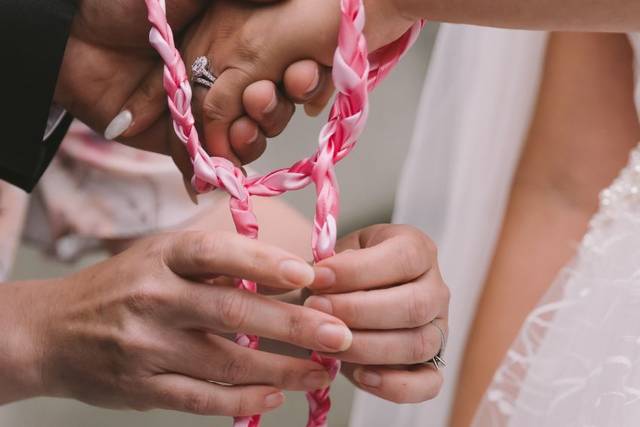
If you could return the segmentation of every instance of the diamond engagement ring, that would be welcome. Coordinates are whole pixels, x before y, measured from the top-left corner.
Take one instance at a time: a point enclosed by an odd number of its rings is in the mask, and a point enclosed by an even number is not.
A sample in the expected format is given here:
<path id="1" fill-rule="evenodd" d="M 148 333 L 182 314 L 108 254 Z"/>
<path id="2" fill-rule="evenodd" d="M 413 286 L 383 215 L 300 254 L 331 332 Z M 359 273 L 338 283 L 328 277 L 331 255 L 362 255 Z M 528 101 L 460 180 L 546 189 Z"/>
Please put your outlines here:
<path id="1" fill-rule="evenodd" d="M 191 78 L 192 83 L 196 83 L 208 88 L 212 87 L 216 79 L 216 78 L 211 72 L 209 68 L 209 61 L 207 57 L 203 56 L 198 56 L 195 60 L 192 65 L 191 70 L 192 71 Z"/>

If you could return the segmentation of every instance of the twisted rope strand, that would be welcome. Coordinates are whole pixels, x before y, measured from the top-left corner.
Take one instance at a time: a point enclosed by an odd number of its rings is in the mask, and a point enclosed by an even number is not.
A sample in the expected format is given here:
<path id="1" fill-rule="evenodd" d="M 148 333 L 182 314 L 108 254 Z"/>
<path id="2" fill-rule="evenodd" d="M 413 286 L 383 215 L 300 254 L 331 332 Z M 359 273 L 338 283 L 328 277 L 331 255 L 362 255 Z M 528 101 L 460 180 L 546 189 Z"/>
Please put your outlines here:
<path id="1" fill-rule="evenodd" d="M 192 184 L 199 193 L 221 188 L 230 195 L 230 210 L 237 232 L 255 240 L 258 236 L 258 223 L 252 209 L 250 196 L 273 197 L 288 191 L 301 189 L 314 182 L 317 198 L 312 238 L 312 247 L 315 262 L 333 256 L 337 237 L 337 221 L 339 210 L 339 191 L 334 165 L 348 155 L 354 147 L 365 126 L 368 114 L 368 95 L 388 74 L 414 42 L 423 26 L 419 21 L 400 39 L 368 56 L 366 40 L 363 34 L 365 11 L 361 0 L 341 0 L 341 17 L 337 48 L 334 56 L 332 76 L 338 93 L 330 112 L 328 121 L 320 133 L 318 149 L 315 154 L 296 163 L 290 167 L 276 170 L 263 176 L 245 178 L 241 170 L 224 158 L 210 157 L 200 143 L 191 109 L 192 94 L 185 66 L 175 45 L 172 31 L 166 19 L 165 0 L 145 0 L 151 25 L 149 41 L 165 62 L 163 81 L 176 135 L 183 142 L 193 164 L 194 174 Z M 307 427 L 325 427 L 331 403 L 328 388 L 307 393 L 310 408 Z M 333 380 L 341 368 L 339 361 L 312 353 L 312 359 L 326 367 Z M 254 349 L 258 348 L 258 337 L 239 333 L 234 340 L 237 344 Z M 235 418 L 234 427 L 259 427 L 260 415 Z M 256 283 L 237 278 L 236 287 L 256 293 Z"/>

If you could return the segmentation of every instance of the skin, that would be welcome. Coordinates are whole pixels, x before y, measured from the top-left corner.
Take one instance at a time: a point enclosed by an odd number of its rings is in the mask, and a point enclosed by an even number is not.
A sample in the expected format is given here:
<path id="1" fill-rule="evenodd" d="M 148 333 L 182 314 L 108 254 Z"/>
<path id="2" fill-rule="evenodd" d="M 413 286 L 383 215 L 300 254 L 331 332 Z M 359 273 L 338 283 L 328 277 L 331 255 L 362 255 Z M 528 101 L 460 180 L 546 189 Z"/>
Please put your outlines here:
<path id="1" fill-rule="evenodd" d="M 640 129 L 633 99 L 632 51 L 624 35 L 556 33 L 551 37 L 538 105 L 518 170 L 515 177 L 503 227 L 466 349 L 450 425 L 454 427 L 465 427 L 470 424 L 479 402 L 495 371 L 515 337 L 526 316 L 537 303 L 561 268 L 574 256 L 577 245 L 597 208 L 599 192 L 611 182 L 626 162 L 630 150 L 640 139 Z"/>
<path id="2" fill-rule="evenodd" d="M 287 69 L 290 64 L 305 60 L 310 70 L 313 63 L 321 73 L 319 88 L 305 99 L 311 104 L 307 111 L 314 114 L 327 102 L 332 92 L 332 87 L 328 81 L 328 68 L 332 63 L 337 38 L 339 19 L 339 0 L 290 0 L 276 3 L 269 7 L 260 7 L 237 1 L 219 0 L 205 11 L 186 33 L 181 50 L 186 63 L 192 63 L 197 56 L 205 55 L 212 59 L 212 71 L 218 78 L 210 91 L 200 91 L 194 100 L 194 114 L 203 131 L 205 145 L 210 154 L 237 161 L 239 152 L 244 159 L 258 157 L 266 147 L 262 139 L 250 147 L 239 147 L 230 141 L 229 126 L 245 113 L 252 120 L 262 123 L 261 127 L 267 136 L 274 135 L 282 131 L 286 122 L 265 123 L 264 110 L 250 106 L 251 97 L 247 93 L 247 87 L 257 91 L 256 83 L 265 95 L 274 93 L 275 86 L 267 81 L 280 82 L 291 92 L 295 92 L 291 68 Z M 371 51 L 396 39 L 410 27 L 412 22 L 392 12 L 388 3 L 369 0 L 370 6 L 365 31 Z M 161 99 L 164 95 L 160 86 L 154 85 L 153 99 Z M 250 121 L 241 119 L 248 126 Z"/>
<path id="3" fill-rule="evenodd" d="M 634 0 L 566 0 L 561 2 L 542 0 L 531 1 L 527 0 L 455 0 L 451 1 L 435 0 L 387 0 L 392 3 L 399 14 L 414 20 L 424 18 L 432 21 L 462 23 L 498 27 L 547 30 L 633 32 L 640 30 L 640 4 Z"/>
<path id="4" fill-rule="evenodd" d="M 319 388 L 329 382 L 325 369 L 315 363 L 285 355 L 246 350 L 227 341 L 228 335 L 239 331 L 259 335 L 278 342 L 337 355 L 350 362 L 345 368 L 346 375 L 369 391 L 395 401 L 415 401 L 433 397 L 442 382 L 440 374 L 426 367 L 412 371 L 397 366 L 429 359 L 437 352 L 440 338 L 426 322 L 437 317 L 445 331 L 448 291 L 437 271 L 434 245 L 418 230 L 403 226 L 380 225 L 365 229 L 341 240 L 338 248 L 347 252 L 311 267 L 298 256 L 270 244 L 250 240 L 227 231 L 200 231 L 197 223 L 190 230 L 164 234 L 127 245 L 121 242 L 120 254 L 66 278 L 5 284 L 0 287 L 0 323 L 7 332 L 0 339 L 0 374 L 5 385 L 0 392 L 0 404 L 37 396 L 71 397 L 100 407 L 141 409 L 164 408 L 200 414 L 241 415 L 266 412 L 282 404 L 281 389 L 303 390 Z M 336 315 L 327 314 L 311 301 L 306 307 L 234 289 L 230 277 L 248 277 L 271 289 L 290 291 L 309 285 L 336 298 Z M 376 316 L 353 320 L 353 312 L 382 313 L 405 306 L 414 315 L 381 326 Z M 283 206 L 273 210 L 267 204 L 258 209 L 298 228 L 310 226 Z M 368 386 L 356 369 L 373 366 L 383 377 L 375 386 Z M 283 261 L 295 261 L 308 272 L 291 275 L 284 270 Z M 395 286 L 401 290 L 380 300 L 376 290 Z M 408 350 L 389 360 L 386 347 L 391 345 Z M 367 269 L 372 275 L 354 280 L 360 268 Z M 359 294 L 368 289 L 372 298 L 353 298 L 352 293 Z M 347 321 L 359 329 L 351 334 L 346 326 Z M 303 302 L 299 290 L 290 301 Z M 223 387 L 205 380 L 219 381 L 235 387 Z M 435 303 L 426 299 L 433 295 Z"/>
<path id="5" fill-rule="evenodd" d="M 350 334 L 342 322 L 331 316 L 235 289 L 227 277 L 246 277 L 277 288 L 296 289 L 313 282 L 314 272 L 302 259 L 276 247 L 227 232 L 203 232 L 189 231 L 161 235 L 138 242 L 122 253 L 69 277 L 51 280 L 3 284 L 0 322 L 3 326 L 1 374 L 5 385 L 0 393 L 1 403 L 37 396 L 69 397 L 102 407 L 139 409 L 164 408 L 204 414 L 236 415 L 258 413 L 279 405 L 281 398 L 270 408 L 267 398 L 282 389 L 307 389 L 306 379 L 319 385 L 329 380 L 318 364 L 283 356 L 255 353 L 229 342 L 221 335 L 240 331 L 261 335 L 307 348 L 338 350 L 350 346 Z M 334 325 L 334 333 L 319 337 L 323 325 Z M 239 386 L 229 389 L 206 381 L 213 380 Z M 301 267 L 301 272 L 291 273 L 291 262 Z"/>
<path id="6" fill-rule="evenodd" d="M 429 365 L 416 368 L 410 364 L 430 359 L 437 351 L 440 344 L 440 334 L 430 322 L 435 321 L 446 333 L 447 327 L 449 292 L 439 272 L 434 244 L 420 232 L 412 227 L 395 225 L 377 225 L 353 233 L 340 240 L 337 246 L 340 255 L 318 264 L 316 280 L 309 290 L 290 292 L 278 298 L 296 304 L 301 304 L 337 317 L 353 330 L 353 343 L 349 351 L 331 354 L 343 360 L 343 374 L 358 387 L 382 398 L 400 403 L 423 401 L 432 398 L 439 392 L 443 380 L 442 374 Z M 311 224 L 296 211 L 278 200 L 257 198 L 254 207 L 261 220 L 261 239 L 310 259 L 310 236 Z M 226 206 L 221 205 L 196 219 L 187 227 L 192 230 L 209 230 L 214 223 L 219 229 L 233 231 L 233 224 Z M 276 343 L 265 343 L 264 347 L 273 351 L 300 354 L 296 349 Z M 396 347 L 406 350 L 389 356 L 388 347 Z M 380 263 L 379 259 L 408 261 L 395 263 Z M 269 289 L 270 293 L 282 293 L 275 289 Z M 370 275 L 363 275 L 361 271 L 369 271 Z"/>
<path id="7" fill-rule="evenodd" d="M 201 19 L 193 25 L 182 47 L 182 54 L 190 60 L 206 51 L 213 59 L 215 72 L 221 77 L 206 95 L 198 97 L 193 107 L 199 112 L 198 121 L 203 128 L 207 148 L 211 154 L 236 159 L 239 151 L 245 158 L 256 158 L 266 148 L 263 140 L 253 146 L 236 148 L 227 131 L 229 125 L 246 113 L 249 118 L 242 120 L 248 128 L 251 120 L 260 121 L 263 110 L 255 110 L 241 103 L 244 91 L 258 81 L 265 92 L 272 91 L 275 86 L 268 87 L 267 80 L 282 82 L 284 68 L 293 61 L 308 58 L 325 67 L 330 66 L 338 27 L 338 0 L 314 1 L 290 0 L 263 7 L 253 7 L 247 4 L 221 0 L 207 10 Z M 565 1 L 559 6 L 557 2 L 541 1 L 481 0 L 469 5 L 468 1 L 412 0 L 365 1 L 366 23 L 365 33 L 371 51 L 392 41 L 418 19 L 476 24 L 500 27 L 555 30 L 624 31 L 640 31 L 640 4 L 633 0 L 597 1 L 577 0 Z M 326 84 L 322 90 L 318 90 L 314 103 L 324 106 L 332 89 Z"/>
<path id="8" fill-rule="evenodd" d="M 191 167 L 182 147 L 172 130 L 161 81 L 162 65 L 147 41 L 146 9 L 143 2 L 84 0 L 79 3 L 78 12 L 74 18 L 53 101 L 66 108 L 72 114 L 101 133 L 114 116 L 124 108 L 132 111 L 135 121 L 119 140 L 138 148 L 172 155 L 177 164 L 187 178 L 191 177 Z M 293 102 L 309 103 L 312 109 L 316 96 L 323 92 L 326 70 L 304 60 L 291 65 L 286 72 L 286 79 L 283 85 L 284 94 L 269 82 L 253 82 L 242 95 L 249 111 L 264 111 L 266 105 L 275 105 L 268 113 L 254 114 L 254 119 L 241 115 L 229 122 L 226 130 L 232 147 L 238 147 L 239 156 L 233 155 L 236 162 L 254 160 L 257 151 L 246 148 L 263 146 L 265 134 L 272 136 L 282 130 L 293 114 Z M 167 6 L 171 23 L 178 38 L 210 2 L 199 0 L 169 0 Z"/>

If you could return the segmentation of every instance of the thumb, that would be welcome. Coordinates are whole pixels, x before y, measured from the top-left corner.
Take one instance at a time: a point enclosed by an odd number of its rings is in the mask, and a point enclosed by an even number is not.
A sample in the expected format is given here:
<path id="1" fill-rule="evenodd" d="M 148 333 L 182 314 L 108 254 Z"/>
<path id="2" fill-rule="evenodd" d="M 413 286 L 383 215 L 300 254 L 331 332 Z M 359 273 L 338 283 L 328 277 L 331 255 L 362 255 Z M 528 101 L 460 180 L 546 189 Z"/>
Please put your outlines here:
<path id="1" fill-rule="evenodd" d="M 106 128 L 104 134 L 105 138 L 111 140 L 119 138 L 126 138 L 133 137 L 149 129 L 163 114 L 167 109 L 166 93 L 165 93 L 162 80 L 163 70 L 162 65 L 157 65 L 147 74 L 126 101 L 118 114 L 109 124 Z"/>

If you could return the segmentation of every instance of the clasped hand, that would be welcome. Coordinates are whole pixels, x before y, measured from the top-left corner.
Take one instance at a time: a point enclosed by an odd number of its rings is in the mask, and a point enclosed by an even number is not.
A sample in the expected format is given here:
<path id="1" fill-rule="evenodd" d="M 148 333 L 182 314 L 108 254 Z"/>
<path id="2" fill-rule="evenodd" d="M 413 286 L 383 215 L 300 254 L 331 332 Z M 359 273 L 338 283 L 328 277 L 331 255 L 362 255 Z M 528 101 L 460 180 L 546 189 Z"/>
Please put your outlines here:
<path id="1" fill-rule="evenodd" d="M 340 254 L 311 268 L 294 256 L 270 246 L 230 234 L 179 233 L 152 238 L 103 263 L 59 283 L 59 288 L 31 286 L 23 288 L 47 296 L 49 316 L 34 324 L 27 336 L 40 338 L 22 345 L 33 349 L 40 370 L 25 377 L 36 394 L 68 396 L 101 406 L 143 409 L 159 407 L 203 414 L 246 415 L 264 412 L 282 404 L 282 389 L 309 390 L 325 386 L 329 380 L 322 367 L 312 362 L 278 354 L 248 350 L 229 342 L 224 334 L 235 332 L 255 334 L 343 359 L 343 373 L 359 387 L 391 401 L 407 403 L 431 399 L 441 388 L 442 374 L 425 362 L 438 353 L 441 343 L 440 330 L 447 329 L 448 291 L 439 273 L 434 245 L 420 232 L 410 227 L 383 225 L 363 229 L 339 241 Z M 338 1 L 287 1 L 270 6 L 258 6 L 239 1 L 168 0 L 168 15 L 188 65 L 196 56 L 208 55 L 218 79 L 211 90 L 194 90 L 193 110 L 208 153 L 226 157 L 239 164 L 254 160 L 265 150 L 266 138 L 281 133 L 294 112 L 294 103 L 303 103 L 308 113 L 317 115 L 333 93 L 329 75 L 338 26 Z M 193 172 L 182 143 L 175 137 L 161 82 L 162 64 L 148 44 L 144 2 L 109 2 L 82 0 L 68 43 L 54 99 L 79 118 L 102 132 L 115 116 L 125 117 L 114 136 L 135 147 L 171 155 L 187 180 Z M 367 13 L 370 48 L 375 49 L 397 38 L 412 24 L 379 1 Z M 302 307 L 235 290 L 227 277 L 245 277 L 270 287 L 288 290 L 310 286 L 311 294 Z M 55 310 L 57 302 L 74 310 Z"/>

